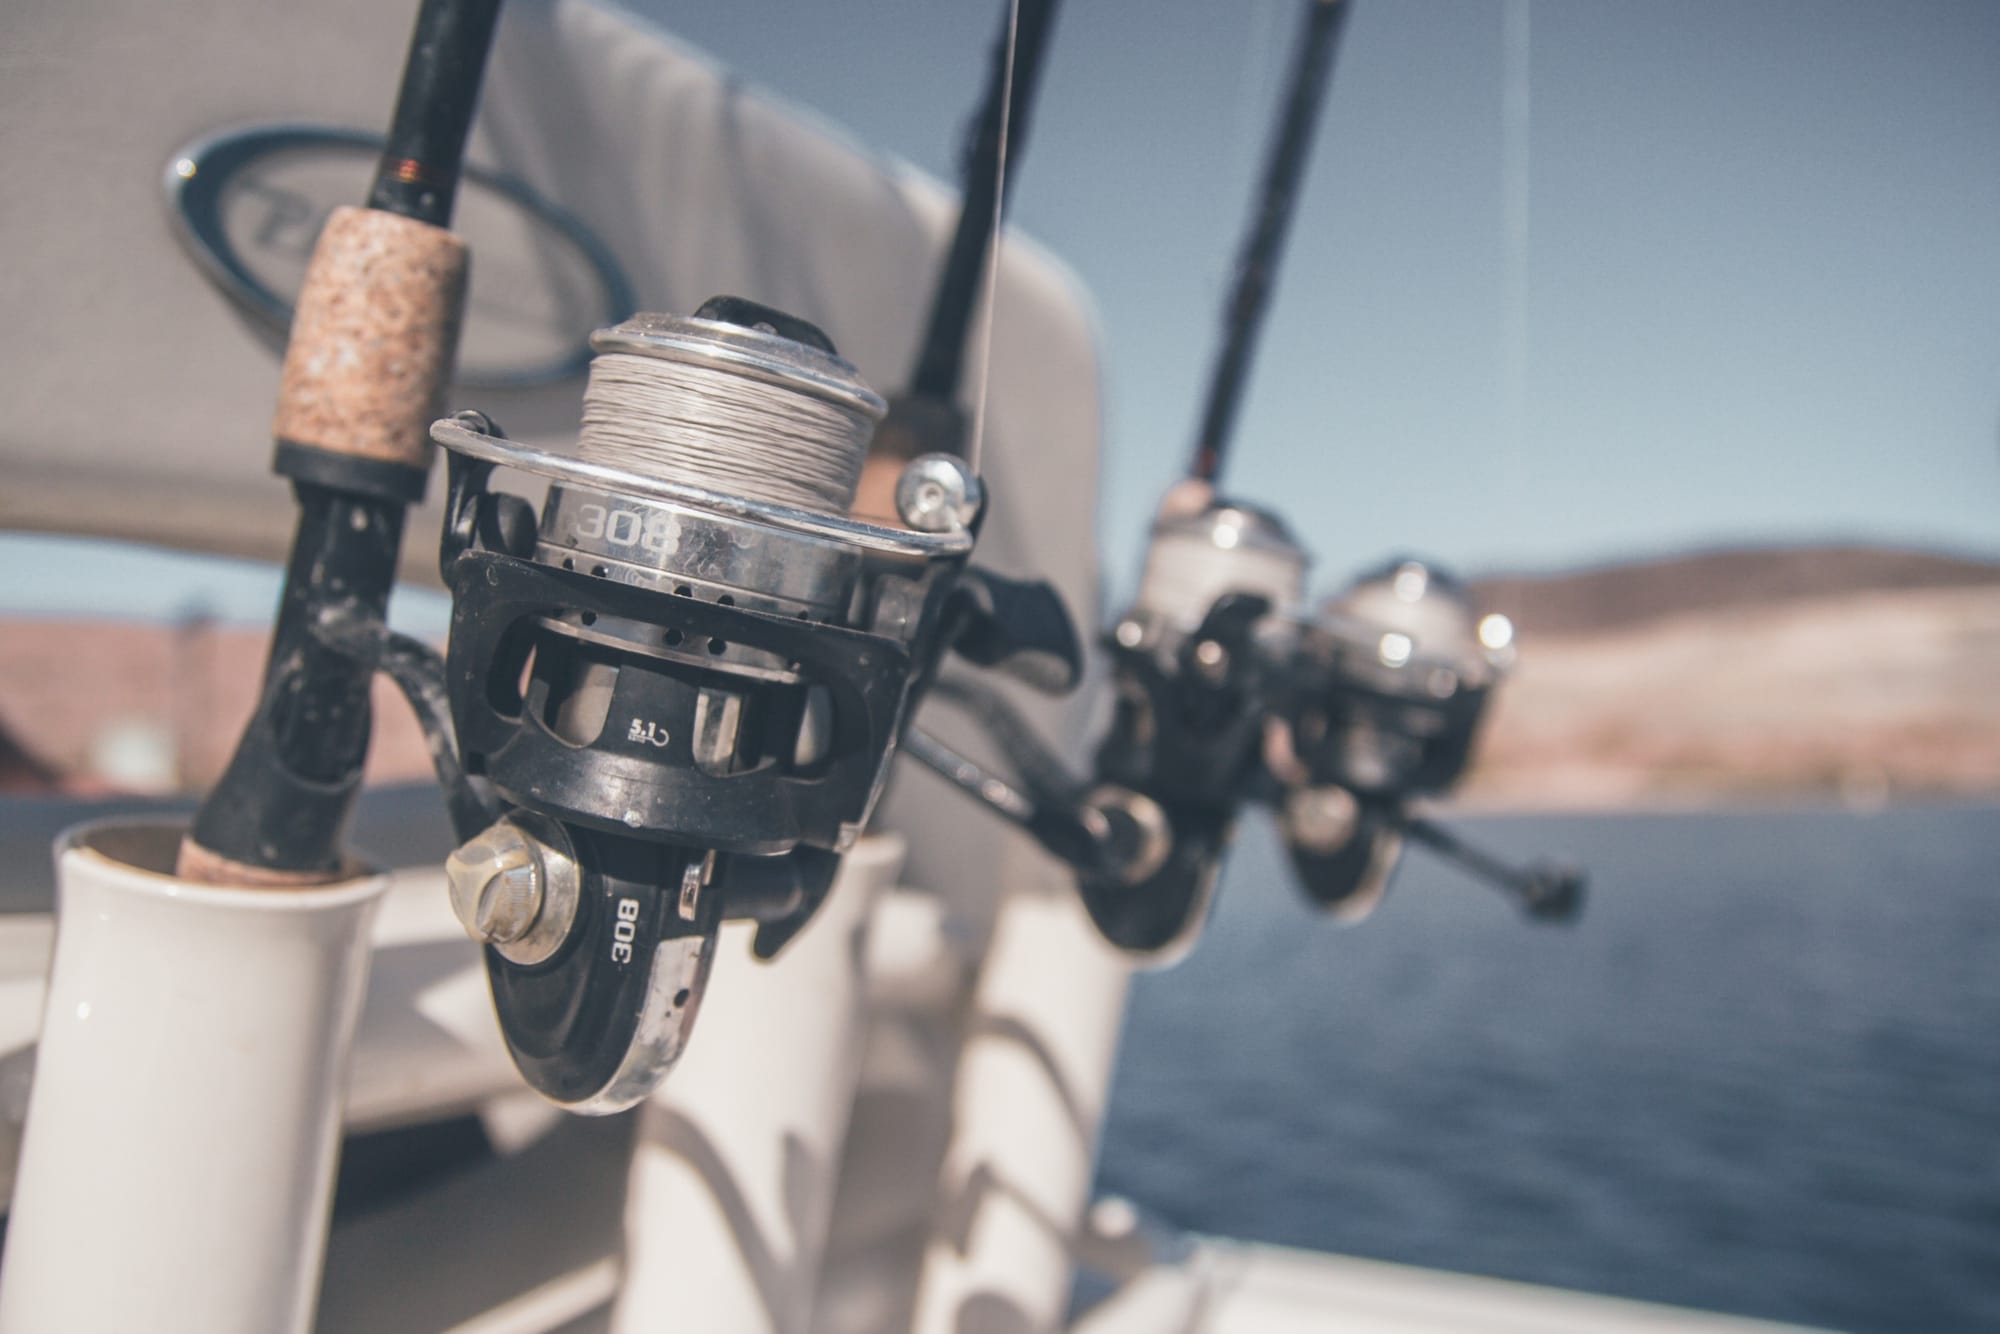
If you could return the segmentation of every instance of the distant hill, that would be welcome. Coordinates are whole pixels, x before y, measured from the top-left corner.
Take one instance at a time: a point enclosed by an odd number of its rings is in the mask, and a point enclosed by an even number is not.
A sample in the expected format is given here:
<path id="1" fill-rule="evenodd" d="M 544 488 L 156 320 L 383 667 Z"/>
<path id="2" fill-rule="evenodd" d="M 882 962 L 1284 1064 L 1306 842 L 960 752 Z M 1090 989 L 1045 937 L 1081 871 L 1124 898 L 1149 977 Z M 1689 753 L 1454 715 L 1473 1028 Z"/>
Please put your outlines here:
<path id="1" fill-rule="evenodd" d="M 1553 574 L 1501 575 L 1475 580 L 1472 587 L 1482 606 L 1506 612 L 1523 636 L 1609 631 L 1686 613 L 1762 606 L 1865 593 L 2000 586 L 2000 562 L 1915 551 L 1857 545 L 1718 549 L 1658 559 L 1630 561 Z"/>
<path id="2" fill-rule="evenodd" d="M 1554 575 L 1484 581 L 1477 589 L 1486 605 L 1505 611 L 1518 622 L 1520 660 L 1493 707 L 1467 794 L 1512 804 L 1585 806 L 1806 796 L 1872 803 L 1903 795 L 2000 795 L 2000 563 L 1859 546 L 1717 551 Z"/>

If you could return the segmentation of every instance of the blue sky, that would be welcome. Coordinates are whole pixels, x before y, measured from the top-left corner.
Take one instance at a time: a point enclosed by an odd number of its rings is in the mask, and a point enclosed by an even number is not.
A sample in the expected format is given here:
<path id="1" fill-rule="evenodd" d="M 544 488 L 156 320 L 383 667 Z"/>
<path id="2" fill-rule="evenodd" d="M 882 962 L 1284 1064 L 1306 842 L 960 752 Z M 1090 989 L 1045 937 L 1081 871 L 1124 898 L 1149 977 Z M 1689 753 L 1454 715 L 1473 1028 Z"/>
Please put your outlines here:
<path id="1" fill-rule="evenodd" d="M 2000 5 L 1981 0 L 1356 0 L 1226 481 L 1242 497 L 1280 505 L 1318 555 L 1322 586 L 1393 551 L 1418 550 L 1470 571 L 1563 566 L 1716 543 L 1859 538 L 2000 556 Z M 1130 578 L 1151 506 L 1186 457 L 1226 283 L 1295 27 L 1298 0 L 1072 0 L 1059 20 L 1027 156 L 1015 183 L 1014 220 L 1070 263 L 1091 291 L 1106 341 L 1105 553 L 1113 578 Z M 749 79 L 847 128 L 858 140 L 949 178 L 999 9 L 991 0 L 641 1 L 642 8 Z M 270 572 L 190 559 L 144 566 L 180 591 L 142 598 L 141 615 L 197 597 L 231 616 L 266 617 L 276 585 Z M 116 553 L 99 555 L 107 590 L 131 582 Z M 1510 70 L 1527 111 L 1503 134 Z M 40 539 L 0 538 L 0 554 Z M 420 626 L 440 614 L 408 602 Z"/>
<path id="2" fill-rule="evenodd" d="M 2000 4 L 1771 0 L 1356 0 L 1227 481 L 1245 497 L 1282 503 L 1331 580 L 1394 549 L 1416 549 L 1471 569 L 1555 566 L 1708 543 L 1853 537 L 2000 554 Z M 1149 508 L 1186 455 L 1226 282 L 1296 23 L 1296 0 L 1103 0 L 1064 7 L 1016 196 L 1015 219 L 1073 266 L 1094 294 L 1107 344 L 1106 554 L 1130 571 Z M 872 144 L 949 175 L 956 134 L 976 96 L 997 4 L 851 0 L 835 5 L 653 3 L 650 12 L 754 81 L 818 110 Z M 1528 93 L 1525 135 L 1502 136 L 1509 53 Z M 1526 244 L 1509 252 L 1506 192 L 1526 190 Z"/>

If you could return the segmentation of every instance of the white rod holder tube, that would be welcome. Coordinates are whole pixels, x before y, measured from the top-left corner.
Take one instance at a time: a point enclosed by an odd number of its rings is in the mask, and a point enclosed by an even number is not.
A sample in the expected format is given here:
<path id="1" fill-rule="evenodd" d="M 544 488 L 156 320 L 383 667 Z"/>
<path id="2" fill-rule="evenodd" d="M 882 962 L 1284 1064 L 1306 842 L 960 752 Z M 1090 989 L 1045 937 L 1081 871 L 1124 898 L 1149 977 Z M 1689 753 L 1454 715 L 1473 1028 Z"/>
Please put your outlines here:
<path id="1" fill-rule="evenodd" d="M 283 1334 L 308 1330 L 323 1260 L 349 1054 L 365 987 L 372 919 L 389 879 L 375 874 L 308 889 L 218 889 L 170 875 L 183 828 L 164 824 L 108 823 L 71 830 L 58 842 L 58 930 L 0 1284 L 0 1334 Z"/>
<path id="2" fill-rule="evenodd" d="M 614 1331 L 728 1331 L 732 1334 L 800 1334 L 809 1326 L 843 1143 L 859 1073 L 865 1020 L 867 935 L 875 903 L 901 870 L 905 846 L 897 836 L 863 838 L 847 856 L 826 900 L 805 930 L 768 964 L 752 959 L 748 924 L 725 927 L 696 1032 L 686 1055 L 644 1108 L 627 1193 L 625 1273 L 613 1324 Z"/>
<path id="3" fill-rule="evenodd" d="M 1002 903 L 976 989 L 955 1080 L 953 1132 L 941 1175 L 938 1208 L 917 1294 L 914 1334 L 961 1334 L 969 1330 L 1052 1331 L 1058 1327 L 1069 1296 L 1075 1242 L 1084 1216 L 1130 973 L 1130 964 L 1100 938 L 1073 892 L 1030 882 L 1011 890 Z"/>

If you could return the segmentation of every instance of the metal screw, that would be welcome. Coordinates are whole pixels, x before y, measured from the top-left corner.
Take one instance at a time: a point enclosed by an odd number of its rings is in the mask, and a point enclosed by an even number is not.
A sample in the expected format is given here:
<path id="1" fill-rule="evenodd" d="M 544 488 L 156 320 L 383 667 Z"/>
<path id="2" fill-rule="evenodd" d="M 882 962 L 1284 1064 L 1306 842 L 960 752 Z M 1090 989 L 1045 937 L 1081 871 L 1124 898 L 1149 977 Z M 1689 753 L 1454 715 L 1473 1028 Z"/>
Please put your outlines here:
<path id="1" fill-rule="evenodd" d="M 963 531 L 971 526 L 983 503 L 983 490 L 978 478 L 964 462 L 950 454 L 932 453 L 919 456 L 906 465 L 898 479 L 895 497 L 898 515 L 907 526 L 918 531 L 936 533 Z"/>
<path id="2" fill-rule="evenodd" d="M 519 940 L 533 928 L 543 906 L 543 878 L 540 860 L 532 838 L 511 824 L 502 820 L 448 856 L 445 866 L 453 911 L 476 941 L 497 945 Z"/>
<path id="3" fill-rule="evenodd" d="M 1198 669 L 1204 678 L 1212 682 L 1218 682 L 1226 676 L 1229 664 L 1228 652 L 1221 643 L 1213 639 L 1204 639 L 1195 646 L 1193 657 Z"/>
<path id="4" fill-rule="evenodd" d="M 1318 853 L 1330 853 L 1346 845 L 1353 837 L 1358 827 L 1359 807 L 1354 797 L 1340 787 L 1295 788 L 1286 797 L 1282 818 L 1287 835 L 1292 841 Z"/>

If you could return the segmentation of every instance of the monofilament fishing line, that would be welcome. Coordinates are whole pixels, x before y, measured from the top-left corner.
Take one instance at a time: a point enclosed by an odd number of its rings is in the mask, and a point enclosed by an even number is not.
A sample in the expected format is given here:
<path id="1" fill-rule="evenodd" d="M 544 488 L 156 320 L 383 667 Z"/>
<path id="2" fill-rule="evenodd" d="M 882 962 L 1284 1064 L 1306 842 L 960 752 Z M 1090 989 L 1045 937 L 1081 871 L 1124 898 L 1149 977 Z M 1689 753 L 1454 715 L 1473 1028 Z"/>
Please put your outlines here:
<path id="1" fill-rule="evenodd" d="M 605 350 L 592 359 L 577 457 L 724 494 L 745 496 L 819 512 L 845 514 L 851 504 L 874 419 L 870 414 L 730 367 Z"/>

